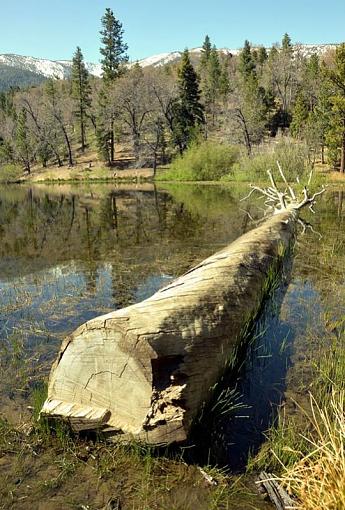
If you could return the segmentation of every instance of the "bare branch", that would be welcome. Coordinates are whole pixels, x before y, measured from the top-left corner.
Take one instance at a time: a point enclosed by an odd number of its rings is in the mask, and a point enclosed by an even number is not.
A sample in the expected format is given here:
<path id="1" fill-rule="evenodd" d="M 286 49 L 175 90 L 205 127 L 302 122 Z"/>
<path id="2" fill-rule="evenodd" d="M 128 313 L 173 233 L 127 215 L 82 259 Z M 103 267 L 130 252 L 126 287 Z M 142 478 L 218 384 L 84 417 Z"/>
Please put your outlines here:
<path id="1" fill-rule="evenodd" d="M 259 193 L 264 200 L 264 204 L 269 210 L 273 209 L 274 214 L 287 210 L 299 210 L 306 206 L 308 206 L 311 212 L 315 213 L 313 207 L 315 204 L 317 197 L 321 195 L 326 191 L 326 187 L 322 186 L 321 190 L 317 191 L 310 197 L 309 188 L 313 173 L 311 170 L 308 180 L 308 184 L 302 189 L 302 197 L 297 198 L 297 194 L 293 188 L 289 183 L 278 161 L 277 162 L 277 166 L 281 177 L 286 186 L 285 190 L 279 190 L 272 172 L 269 168 L 267 172 L 271 186 L 264 188 L 250 184 L 251 192 L 240 201 L 248 199 L 255 191 Z M 300 182 L 297 176 L 297 182 Z"/>
<path id="2" fill-rule="evenodd" d="M 291 197 L 294 200 L 296 200 L 296 196 L 294 191 L 292 187 L 289 184 L 284 174 L 280 164 L 278 160 L 277 163 L 277 165 L 281 176 L 283 180 L 288 187 Z"/>

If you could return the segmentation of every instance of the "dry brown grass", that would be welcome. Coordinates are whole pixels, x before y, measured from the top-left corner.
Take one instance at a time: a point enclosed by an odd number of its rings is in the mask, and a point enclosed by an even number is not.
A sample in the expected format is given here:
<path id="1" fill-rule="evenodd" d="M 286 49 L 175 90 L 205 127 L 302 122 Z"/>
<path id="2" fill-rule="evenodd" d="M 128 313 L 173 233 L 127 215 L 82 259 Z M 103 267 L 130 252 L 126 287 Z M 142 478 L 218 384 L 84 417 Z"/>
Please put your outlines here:
<path id="1" fill-rule="evenodd" d="M 280 480 L 288 487 L 289 491 L 297 496 L 299 500 L 294 508 L 301 510 L 345 510 L 345 391 L 334 391 L 323 409 L 311 396 L 311 412 L 308 417 L 312 431 L 311 436 L 305 438 L 310 444 L 311 450 L 309 454 L 301 457 L 299 461 L 291 467 L 287 469 Z"/>

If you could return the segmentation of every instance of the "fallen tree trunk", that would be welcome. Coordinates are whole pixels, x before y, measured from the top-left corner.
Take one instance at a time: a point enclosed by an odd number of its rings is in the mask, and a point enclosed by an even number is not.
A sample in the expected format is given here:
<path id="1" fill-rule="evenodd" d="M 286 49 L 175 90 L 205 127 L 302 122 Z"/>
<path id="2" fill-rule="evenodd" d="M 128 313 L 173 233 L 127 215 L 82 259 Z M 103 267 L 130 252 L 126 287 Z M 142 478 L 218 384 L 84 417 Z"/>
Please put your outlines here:
<path id="1" fill-rule="evenodd" d="M 178 442 L 186 439 L 193 421 L 204 402 L 210 398 L 210 390 L 224 371 L 239 342 L 243 330 L 259 309 L 266 282 L 293 238 L 298 211 L 288 209 L 273 216 L 257 228 L 245 234 L 227 247 L 205 260 L 169 285 L 142 302 L 91 320 L 77 329 L 73 334 L 65 339 L 51 372 L 47 399 L 40 414 L 68 421 L 74 430 L 102 429 L 138 439 L 152 444 Z"/>

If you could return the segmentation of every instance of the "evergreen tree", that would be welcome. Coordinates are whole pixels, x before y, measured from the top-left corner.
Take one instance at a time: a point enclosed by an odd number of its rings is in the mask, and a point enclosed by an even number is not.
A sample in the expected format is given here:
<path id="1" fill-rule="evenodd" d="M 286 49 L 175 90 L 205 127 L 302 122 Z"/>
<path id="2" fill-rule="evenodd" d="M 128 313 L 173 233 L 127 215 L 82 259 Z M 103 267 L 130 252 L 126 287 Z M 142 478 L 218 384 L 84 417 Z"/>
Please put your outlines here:
<path id="1" fill-rule="evenodd" d="M 246 40 L 244 44 L 244 47 L 241 52 L 239 56 L 239 63 L 238 68 L 243 77 L 247 77 L 255 73 L 255 62 L 253 58 L 251 50 L 251 46 L 248 40 Z"/>
<path id="2" fill-rule="evenodd" d="M 258 63 L 261 65 L 263 65 L 266 61 L 268 59 L 268 55 L 265 47 L 261 46 L 258 51 Z"/>
<path id="3" fill-rule="evenodd" d="M 99 93 L 98 98 L 97 122 L 96 135 L 98 151 L 101 158 L 110 166 L 114 165 L 115 155 L 115 137 L 114 133 L 115 121 L 115 117 L 107 88 L 102 87 Z"/>
<path id="4" fill-rule="evenodd" d="M 206 68 L 209 61 L 211 55 L 212 47 L 210 39 L 208 35 L 206 35 L 202 48 L 200 62 L 200 67 L 202 68 Z"/>
<path id="5" fill-rule="evenodd" d="M 103 73 L 103 79 L 107 82 L 111 82 L 123 73 L 123 64 L 128 61 L 128 57 L 126 53 L 128 46 L 123 41 L 123 32 L 122 25 L 119 20 L 116 19 L 113 12 L 110 8 L 107 8 L 105 13 L 101 20 L 103 29 L 100 33 L 102 37 L 101 41 L 103 45 L 100 49 L 100 52 L 103 57 L 101 61 Z"/>
<path id="6" fill-rule="evenodd" d="M 286 33 L 285 33 L 282 39 L 282 50 L 286 52 L 292 52 L 292 45 L 290 36 Z"/>
<path id="7" fill-rule="evenodd" d="M 230 84 L 229 74 L 228 67 L 228 63 L 226 59 L 222 62 L 221 68 L 221 72 L 219 80 L 219 92 L 222 98 L 225 99 L 229 93 L 231 89 Z"/>
<path id="8" fill-rule="evenodd" d="M 319 136 L 321 152 L 321 163 L 324 164 L 325 163 L 324 156 L 324 149 L 326 145 L 326 137 L 328 129 L 330 124 L 331 110 L 331 99 L 330 101 L 331 93 L 330 86 L 328 80 L 321 74 L 321 81 L 318 93 L 317 101 L 314 110 L 314 121 L 318 123 Z"/>
<path id="9" fill-rule="evenodd" d="M 336 163 L 336 161 L 340 159 L 340 172 L 345 173 L 345 42 L 336 48 L 334 67 L 330 69 L 325 69 L 325 74 L 329 81 L 332 88 L 333 93 L 330 99 L 332 107 L 331 110 L 331 122 L 326 136 L 328 145 L 333 155 L 333 162 Z"/>
<path id="10" fill-rule="evenodd" d="M 78 46 L 77 48 L 72 61 L 72 95 L 76 103 L 75 115 L 79 121 L 81 140 L 81 148 L 84 153 L 86 140 L 85 134 L 86 126 L 87 111 L 91 104 L 91 88 L 89 82 L 89 74 L 86 68 L 81 50 Z"/>
<path id="11" fill-rule="evenodd" d="M 118 78 L 125 72 L 124 64 L 128 61 L 128 57 L 126 53 L 128 46 L 123 41 L 123 31 L 121 22 L 116 19 L 112 10 L 108 7 L 101 21 L 103 29 L 100 33 L 103 46 L 99 49 L 103 58 L 101 61 L 103 74 L 104 87 L 100 90 L 99 101 L 97 129 L 96 133 L 98 142 L 99 154 L 112 166 L 115 160 L 115 136 L 114 131 L 115 121 L 114 112 L 111 104 L 109 103 L 111 94 L 110 87 L 114 82 Z"/>
<path id="12" fill-rule="evenodd" d="M 276 46 L 272 46 L 269 53 L 268 58 L 269 62 L 272 63 L 276 60 L 279 54 L 278 50 Z"/>
<path id="13" fill-rule="evenodd" d="M 188 50 L 186 49 L 183 54 L 180 66 L 178 72 L 178 97 L 174 105 L 174 115 L 173 138 L 181 153 L 185 150 L 198 129 L 204 122 L 204 108 L 200 101 L 199 79 L 191 63 Z"/>
<path id="14" fill-rule="evenodd" d="M 27 123 L 27 114 L 26 109 L 22 108 L 19 114 L 17 119 L 16 132 L 16 145 L 20 160 L 23 162 L 26 171 L 30 174 L 31 167 L 30 163 L 31 157 L 31 145 L 29 135 L 29 129 Z"/>
<path id="15" fill-rule="evenodd" d="M 215 111 L 216 103 L 219 93 L 220 88 L 221 68 L 220 64 L 217 50 L 215 46 L 212 47 L 209 59 L 207 64 L 206 75 L 204 79 L 204 84 L 203 88 L 206 106 L 210 113 L 212 117 L 212 122 L 214 125 L 215 119 Z"/>
<path id="16" fill-rule="evenodd" d="M 309 109 L 313 112 L 315 107 L 319 93 L 321 84 L 321 78 L 320 65 L 319 58 L 317 54 L 312 54 L 303 66 L 302 85 L 304 92 L 305 97 L 308 103 Z"/>
<path id="17" fill-rule="evenodd" d="M 297 138 L 301 138 L 303 131 L 308 119 L 309 112 L 307 103 L 303 93 L 301 91 L 297 96 L 292 115 L 292 120 L 290 126 L 290 130 L 292 135 Z"/>

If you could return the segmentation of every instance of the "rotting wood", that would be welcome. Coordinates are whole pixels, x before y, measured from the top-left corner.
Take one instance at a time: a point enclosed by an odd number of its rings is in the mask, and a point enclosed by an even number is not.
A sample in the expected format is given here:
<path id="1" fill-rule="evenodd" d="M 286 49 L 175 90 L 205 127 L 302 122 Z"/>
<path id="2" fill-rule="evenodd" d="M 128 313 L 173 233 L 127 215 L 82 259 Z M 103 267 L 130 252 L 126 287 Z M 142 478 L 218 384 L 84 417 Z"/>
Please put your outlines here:
<path id="1" fill-rule="evenodd" d="M 292 510 L 297 507 L 295 503 L 289 495 L 278 482 L 277 478 L 273 475 L 264 471 L 260 473 L 258 481 L 256 482 L 259 486 L 263 486 L 268 495 L 270 500 L 277 510 Z"/>
<path id="2" fill-rule="evenodd" d="M 202 262 L 145 301 L 91 320 L 79 328 L 63 342 L 59 355 L 52 368 L 48 390 L 48 397 L 41 411 L 42 415 L 68 421 L 74 430 L 101 429 L 126 440 L 132 438 L 152 444 L 164 444 L 184 441 L 203 403 L 210 398 L 210 389 L 216 384 L 235 352 L 243 331 L 260 307 L 264 287 L 279 259 L 292 242 L 300 208 L 307 205 L 312 206 L 318 193 L 310 197 L 305 187 L 300 202 L 292 190 L 279 191 L 270 172 L 271 186 L 265 190 L 254 188 L 266 195 L 275 214 L 259 227 L 247 233 L 225 248 Z"/>
<path id="3" fill-rule="evenodd" d="M 262 225 L 241 237 L 229 246 L 205 260 L 145 301 L 94 319 L 83 325 L 64 341 L 51 373 L 47 398 L 41 414 L 66 419 L 74 430 L 99 428 L 132 436 L 148 443 L 166 443 L 185 440 L 201 404 L 210 397 L 209 389 L 216 383 L 238 343 L 241 331 L 260 306 L 263 286 L 273 266 L 292 240 L 295 226 L 295 211 L 289 210 L 273 216 Z"/>

